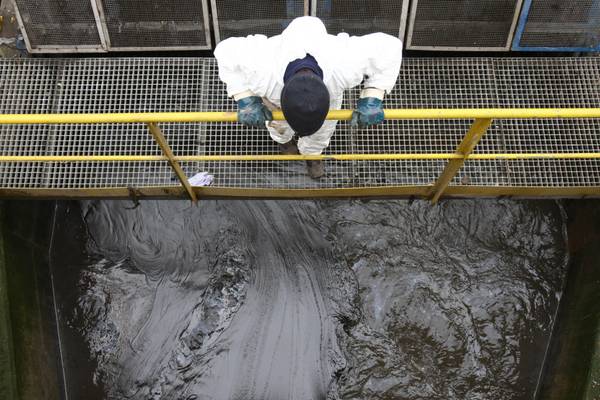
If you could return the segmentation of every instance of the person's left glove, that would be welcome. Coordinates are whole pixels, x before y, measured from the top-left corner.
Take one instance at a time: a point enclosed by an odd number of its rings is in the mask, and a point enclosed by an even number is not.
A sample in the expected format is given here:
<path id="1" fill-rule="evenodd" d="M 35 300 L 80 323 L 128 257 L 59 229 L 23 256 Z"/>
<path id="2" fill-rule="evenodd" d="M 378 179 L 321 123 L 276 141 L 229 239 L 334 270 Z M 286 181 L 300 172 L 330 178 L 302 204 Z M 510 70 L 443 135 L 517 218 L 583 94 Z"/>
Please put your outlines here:
<path id="1" fill-rule="evenodd" d="M 351 125 L 354 127 L 359 126 L 357 127 L 363 128 L 369 126 L 378 124 L 384 121 L 384 113 L 381 99 L 372 97 L 366 97 L 358 99 L 356 110 L 352 113 Z"/>
<path id="2" fill-rule="evenodd" d="M 264 128 L 266 121 L 270 121 L 273 119 L 271 111 L 265 106 L 261 97 L 257 96 L 250 96 L 238 100 L 238 122 L 250 127 L 260 128 Z"/>

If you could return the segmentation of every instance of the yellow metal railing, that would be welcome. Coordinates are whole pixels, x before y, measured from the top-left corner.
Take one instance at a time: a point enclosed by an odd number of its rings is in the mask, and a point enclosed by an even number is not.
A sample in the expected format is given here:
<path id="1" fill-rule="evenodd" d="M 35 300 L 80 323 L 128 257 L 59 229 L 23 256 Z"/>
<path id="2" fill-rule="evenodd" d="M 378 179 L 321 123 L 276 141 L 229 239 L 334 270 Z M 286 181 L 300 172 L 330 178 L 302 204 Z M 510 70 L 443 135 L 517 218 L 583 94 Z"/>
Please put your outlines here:
<path id="1" fill-rule="evenodd" d="M 0 115 L 0 124 L 84 124 L 107 123 L 138 123 L 213 122 L 237 122 L 237 114 L 233 112 L 160 112 L 158 113 L 118 113 L 96 114 L 6 114 Z M 600 108 L 532 109 L 517 109 L 391 109 L 385 110 L 385 118 L 390 120 L 407 119 L 507 119 L 574 118 L 600 118 Z M 326 119 L 335 120 L 350 120 L 352 115 L 352 110 L 331 110 Z M 284 120 L 283 113 L 275 111 L 273 115 L 274 120 Z"/>
<path id="2" fill-rule="evenodd" d="M 315 160 L 448 160 L 446 167 L 435 183 L 428 191 L 428 195 L 434 203 L 442 196 L 457 173 L 467 160 L 566 159 L 600 159 L 600 153 L 519 153 L 471 154 L 494 120 L 517 119 L 559 119 L 600 118 L 600 108 L 574 108 L 570 109 L 395 109 L 384 110 L 386 120 L 447 119 L 464 119 L 475 120 L 454 153 L 406 154 L 347 154 L 325 155 L 234 155 L 212 156 L 175 156 L 157 124 L 162 123 L 209 122 L 237 122 L 237 113 L 231 112 L 138 113 L 102 114 L 16 114 L 0 115 L 0 125 L 13 124 L 94 124 L 117 123 L 142 123 L 147 124 L 149 131 L 163 152 L 163 156 L 137 155 L 109 156 L 0 156 L 0 163 L 29 162 L 80 162 L 84 161 L 117 162 L 167 161 L 170 165 L 191 199 L 196 202 L 197 197 L 181 168 L 178 162 L 191 161 L 250 161 Z M 331 110 L 326 118 L 332 120 L 349 120 L 352 114 L 352 110 Z M 282 112 L 273 112 L 274 120 L 284 120 Z"/>

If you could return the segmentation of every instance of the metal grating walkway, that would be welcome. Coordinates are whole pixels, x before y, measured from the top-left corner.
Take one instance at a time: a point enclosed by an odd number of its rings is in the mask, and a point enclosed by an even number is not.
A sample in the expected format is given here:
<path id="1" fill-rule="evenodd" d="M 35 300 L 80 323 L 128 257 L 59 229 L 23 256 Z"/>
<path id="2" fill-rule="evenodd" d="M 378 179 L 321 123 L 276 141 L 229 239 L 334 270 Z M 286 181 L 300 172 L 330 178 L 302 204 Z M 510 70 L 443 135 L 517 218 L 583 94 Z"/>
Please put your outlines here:
<path id="1" fill-rule="evenodd" d="M 208 58 L 87 58 L 83 59 L 33 59 L 0 61 L 0 114 L 33 113 L 98 113 L 180 111 L 235 111 L 235 102 L 226 98 L 224 87 L 217 77 L 216 61 Z M 397 88 L 386 100 L 385 108 L 404 109 L 427 108 L 549 108 L 600 107 L 600 58 L 412 58 L 404 61 Z M 327 176 L 319 181 L 313 181 L 306 174 L 303 161 L 209 161 L 180 163 L 187 176 L 206 170 L 215 177 L 213 187 L 292 189 L 421 186 L 432 186 L 446 165 L 446 160 L 353 161 L 326 161 Z M 144 124 L 92 125 L 0 125 L 0 148 L 3 155 L 161 155 L 160 151 Z M 166 161 L 140 162 L 0 163 L 0 189 L 57 189 L 179 187 L 179 183 Z M 472 122 L 464 120 L 394 120 L 371 129 L 351 130 L 347 122 L 341 122 L 328 150 L 330 154 L 427 153 L 453 153 Z M 473 153 L 519 153 L 600 152 L 600 121 L 596 119 L 496 120 Z M 473 160 L 465 164 L 449 186 L 506 187 L 563 187 L 600 186 L 600 159 L 536 160 Z M 277 154 L 277 148 L 265 130 L 250 129 L 234 123 L 172 123 L 160 125 L 176 156 L 217 155 Z M 351 109 L 358 97 L 358 89 L 347 93 L 343 109 Z"/>

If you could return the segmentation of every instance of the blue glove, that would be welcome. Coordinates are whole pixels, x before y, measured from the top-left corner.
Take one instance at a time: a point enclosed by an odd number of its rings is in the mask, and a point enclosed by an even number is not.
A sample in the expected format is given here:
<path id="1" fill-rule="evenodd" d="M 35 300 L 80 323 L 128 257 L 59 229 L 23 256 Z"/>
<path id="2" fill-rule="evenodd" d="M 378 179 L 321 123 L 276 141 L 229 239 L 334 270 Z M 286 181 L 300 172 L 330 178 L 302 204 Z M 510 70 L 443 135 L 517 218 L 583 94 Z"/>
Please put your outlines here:
<path id="1" fill-rule="evenodd" d="M 351 121 L 351 125 L 354 127 L 358 126 L 362 128 L 367 126 L 379 124 L 384 121 L 384 113 L 382 105 L 382 100 L 372 97 L 360 98 L 357 104 L 357 108 L 353 113 Z"/>
<path id="2" fill-rule="evenodd" d="M 240 99 L 238 102 L 238 122 L 250 127 L 263 128 L 265 127 L 265 122 L 273 119 L 271 111 L 264 105 L 261 97 L 257 96 L 251 96 Z"/>

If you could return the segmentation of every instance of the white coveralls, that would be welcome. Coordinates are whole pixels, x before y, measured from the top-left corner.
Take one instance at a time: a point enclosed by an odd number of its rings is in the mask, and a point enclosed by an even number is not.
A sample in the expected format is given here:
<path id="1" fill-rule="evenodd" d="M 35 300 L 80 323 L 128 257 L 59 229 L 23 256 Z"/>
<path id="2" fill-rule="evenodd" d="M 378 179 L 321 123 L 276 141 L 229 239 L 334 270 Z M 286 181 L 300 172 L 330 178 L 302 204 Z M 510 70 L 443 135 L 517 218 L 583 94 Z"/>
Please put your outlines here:
<path id="1" fill-rule="evenodd" d="M 327 34 L 324 24 L 317 17 L 301 17 L 292 21 L 282 34 L 268 38 L 263 35 L 251 35 L 245 38 L 229 38 L 219 43 L 214 52 L 219 68 L 219 77 L 226 84 L 228 96 L 238 99 L 250 95 L 260 96 L 279 108 L 285 70 L 290 62 L 310 54 L 316 59 L 324 74 L 323 81 L 330 92 L 330 109 L 341 109 L 344 90 L 352 88 L 364 81 L 364 87 L 380 89 L 379 93 L 389 93 L 395 84 L 398 76 L 402 57 L 402 43 L 398 38 L 382 33 L 351 37 L 345 33 L 341 33 L 336 36 Z M 327 147 L 336 127 L 337 121 L 327 121 L 315 134 L 298 139 L 298 148 L 301 154 L 320 154 Z M 293 138 L 294 132 L 285 121 L 273 121 L 266 124 L 273 141 L 280 143 L 287 143 Z"/>

